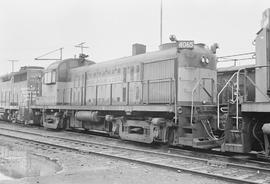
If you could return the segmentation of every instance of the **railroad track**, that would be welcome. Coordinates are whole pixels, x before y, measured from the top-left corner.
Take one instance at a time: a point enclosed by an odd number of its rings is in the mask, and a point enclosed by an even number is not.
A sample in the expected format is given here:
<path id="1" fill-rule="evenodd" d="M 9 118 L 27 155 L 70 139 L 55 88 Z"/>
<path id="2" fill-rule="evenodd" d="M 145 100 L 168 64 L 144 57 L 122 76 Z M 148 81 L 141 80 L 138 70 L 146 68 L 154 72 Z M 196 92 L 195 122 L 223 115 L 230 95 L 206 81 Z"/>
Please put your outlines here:
<path id="1" fill-rule="evenodd" d="M 33 142 L 37 144 L 43 144 L 58 148 L 70 150 L 87 154 L 94 154 L 112 158 L 124 160 L 166 169 L 182 172 L 187 172 L 200 175 L 237 183 L 270 183 L 270 168 L 239 164 L 206 159 L 202 158 L 188 156 L 161 152 L 149 150 L 130 148 L 125 147 L 87 141 L 83 141 L 48 135 L 41 135 L 38 133 L 29 132 L 18 130 L 13 130 L 5 128 L 0 128 L 0 135 L 12 138 L 19 139 L 29 142 Z"/>
<path id="2" fill-rule="evenodd" d="M 40 135 L 54 137 L 70 138 L 72 140 L 77 140 L 84 141 L 92 143 L 97 143 L 101 142 L 104 144 L 112 145 L 117 146 L 115 145 L 125 146 L 131 148 L 138 148 L 146 150 L 153 150 L 166 153 L 171 153 L 175 154 L 182 155 L 197 157 L 207 159 L 213 159 L 225 162 L 234 162 L 243 164 L 247 164 L 257 166 L 264 166 L 270 168 L 269 162 L 263 161 L 259 161 L 255 158 L 255 154 L 251 155 L 225 155 L 218 151 L 212 151 L 192 149 L 184 149 L 173 147 L 169 147 L 166 145 L 155 145 L 143 144 L 135 142 L 129 141 L 125 141 L 118 139 L 97 134 L 93 134 L 82 131 L 76 131 L 76 132 L 68 130 L 69 131 L 49 131 L 41 127 L 30 127 L 20 124 L 1 123 L 0 124 L 0 128 L 8 130 L 12 130 L 16 129 L 18 131 L 27 132 L 31 134 L 35 134 Z"/>

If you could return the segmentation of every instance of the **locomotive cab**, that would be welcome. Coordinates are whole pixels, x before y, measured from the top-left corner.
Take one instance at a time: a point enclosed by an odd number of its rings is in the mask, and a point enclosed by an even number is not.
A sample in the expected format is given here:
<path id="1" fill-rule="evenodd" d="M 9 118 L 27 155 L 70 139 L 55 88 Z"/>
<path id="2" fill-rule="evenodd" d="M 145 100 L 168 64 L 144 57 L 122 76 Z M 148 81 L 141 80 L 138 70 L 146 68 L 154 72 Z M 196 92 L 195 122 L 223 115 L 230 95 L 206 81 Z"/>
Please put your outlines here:
<path id="1" fill-rule="evenodd" d="M 70 58 L 72 59 L 67 59 L 55 62 L 50 65 L 44 72 L 42 83 L 42 96 L 38 98 L 36 105 L 43 105 L 52 106 L 69 104 L 71 100 L 72 92 L 70 82 L 71 84 L 70 70 L 77 67 L 94 64 L 93 61 L 86 60 L 83 58 L 74 58 L 76 59 Z M 64 113 L 58 110 L 44 110 L 44 113 L 37 113 L 40 117 L 38 118 L 41 123 L 44 127 L 56 129 L 57 128 L 64 128 L 63 118 L 62 117 Z M 43 114 L 43 117 L 40 115 Z"/>

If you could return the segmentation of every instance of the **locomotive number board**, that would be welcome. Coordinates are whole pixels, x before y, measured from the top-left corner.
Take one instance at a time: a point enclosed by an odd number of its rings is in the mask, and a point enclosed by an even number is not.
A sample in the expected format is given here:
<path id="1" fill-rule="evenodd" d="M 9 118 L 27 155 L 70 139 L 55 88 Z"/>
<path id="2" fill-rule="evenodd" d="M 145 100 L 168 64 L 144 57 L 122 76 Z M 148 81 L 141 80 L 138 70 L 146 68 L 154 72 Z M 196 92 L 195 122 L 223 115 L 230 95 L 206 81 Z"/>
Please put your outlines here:
<path id="1" fill-rule="evenodd" d="M 194 47 L 194 41 L 192 40 L 181 40 L 183 41 L 178 41 L 178 48 L 183 49 L 193 49 Z"/>

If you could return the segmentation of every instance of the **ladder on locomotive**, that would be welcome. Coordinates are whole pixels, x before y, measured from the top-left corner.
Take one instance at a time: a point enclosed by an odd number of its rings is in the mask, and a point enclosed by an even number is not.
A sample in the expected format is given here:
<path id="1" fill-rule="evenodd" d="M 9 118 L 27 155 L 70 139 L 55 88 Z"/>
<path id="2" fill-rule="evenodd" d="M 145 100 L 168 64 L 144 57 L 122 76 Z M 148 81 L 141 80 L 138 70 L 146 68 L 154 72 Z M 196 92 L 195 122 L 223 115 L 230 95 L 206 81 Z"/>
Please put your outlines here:
<path id="1" fill-rule="evenodd" d="M 253 86 L 255 86 L 258 91 L 268 99 L 269 99 L 259 88 L 255 83 L 247 74 L 246 68 L 242 68 L 235 72 L 219 92 L 217 98 L 217 125 L 219 130 L 225 131 L 225 137 L 223 145 L 223 149 L 224 151 L 228 151 L 245 152 L 245 146 L 244 146 L 246 139 L 244 138 L 244 134 L 243 130 L 245 129 L 244 125 L 243 118 L 241 115 L 241 105 L 242 103 L 247 101 L 247 97 L 246 90 L 247 87 L 245 81 L 244 83 L 244 87 L 242 91 L 242 95 L 240 92 L 240 75 L 244 75 L 244 79 L 249 81 Z M 237 82 L 233 83 L 233 86 L 236 86 L 236 88 L 232 87 L 231 90 L 232 96 L 230 100 L 229 101 L 227 112 L 228 118 L 227 118 L 225 126 L 221 127 L 220 118 L 221 118 L 220 113 L 221 109 L 220 108 L 220 97 L 223 91 L 231 84 L 235 78 Z"/>
<path id="2" fill-rule="evenodd" d="M 242 119 L 243 119 L 241 115 L 241 104 L 243 100 L 239 99 L 243 99 L 240 93 L 239 82 L 240 73 L 242 69 L 240 69 L 232 75 L 223 87 L 218 93 L 217 98 L 217 126 L 219 130 L 225 131 L 225 138 L 223 144 L 223 150 L 226 151 L 230 151 L 243 152 L 244 148 L 244 140 L 242 130 L 241 132 L 242 126 Z M 220 105 L 220 96 L 222 93 L 228 86 L 231 91 L 231 98 L 228 103 L 227 110 L 226 112 L 222 111 L 228 116 L 227 117 L 225 125 L 221 126 L 220 119 L 220 110 L 221 112 Z M 244 72 L 246 78 L 246 72 Z M 229 84 L 234 83 L 231 85 Z"/>

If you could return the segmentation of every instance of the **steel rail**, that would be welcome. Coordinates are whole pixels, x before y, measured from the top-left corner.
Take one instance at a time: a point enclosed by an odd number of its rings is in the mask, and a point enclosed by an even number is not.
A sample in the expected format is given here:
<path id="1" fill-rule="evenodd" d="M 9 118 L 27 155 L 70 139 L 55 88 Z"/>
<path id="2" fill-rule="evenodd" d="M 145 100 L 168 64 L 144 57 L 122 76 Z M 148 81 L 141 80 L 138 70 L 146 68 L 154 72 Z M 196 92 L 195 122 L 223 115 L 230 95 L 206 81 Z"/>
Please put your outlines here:
<path id="1" fill-rule="evenodd" d="M 55 135 L 49 135 L 47 134 L 45 135 L 28 131 L 17 130 L 6 128 L 0 127 L 0 129 L 10 131 L 24 133 L 31 134 L 36 136 L 40 136 L 55 139 L 59 139 L 66 140 L 74 142 L 78 142 L 88 144 L 95 144 L 101 146 L 107 146 L 107 147 L 123 149 L 133 151 L 138 151 L 148 153 L 159 154 L 161 155 L 174 157 L 179 158 L 184 158 L 196 160 L 201 161 L 209 162 L 209 159 L 191 156 L 183 155 L 185 154 L 180 155 L 180 153 L 170 153 L 171 151 L 176 152 L 186 152 L 186 154 L 191 154 L 195 152 L 193 151 L 183 150 L 171 148 L 168 149 L 168 153 L 161 151 L 154 151 L 142 149 L 126 147 L 113 145 L 104 143 L 100 143 L 95 141 L 91 141 L 89 140 L 85 141 L 77 139 L 64 137 Z M 263 167 L 251 166 L 244 164 L 238 164 L 226 161 L 221 161 L 219 162 L 225 164 L 231 166 L 250 169 L 261 170 L 270 171 L 270 167 L 270 166 L 267 164 L 269 163 L 254 161 L 253 159 L 252 161 L 248 160 L 248 161 L 252 164 L 264 164 L 268 166 L 269 166 L 269 167 Z M 217 154 L 207 153 L 203 153 L 203 154 L 221 159 L 230 159 L 231 157 L 226 156 L 222 155 L 222 156 Z M 67 132 L 68 134 L 72 134 L 76 136 L 80 133 Z M 106 139 L 115 140 L 119 140 L 114 138 L 106 137 Z M 243 160 L 243 159 L 239 159 L 233 158 L 238 161 L 243 162 Z M 93 135 L 90 136 L 93 137 Z"/>
<path id="2" fill-rule="evenodd" d="M 201 175 L 218 179 L 232 182 L 241 183 L 263 183 L 263 182 L 256 180 L 247 179 L 242 176 L 234 177 L 213 172 L 219 168 L 213 168 L 212 164 L 215 164 L 206 159 L 202 159 L 194 157 L 186 156 L 182 156 L 166 153 L 162 153 L 154 151 L 149 151 L 143 150 L 110 145 L 98 143 L 90 143 L 87 141 L 72 140 L 64 138 L 60 138 L 51 136 L 47 136 L 39 135 L 21 131 L 11 130 L 3 130 L 7 132 L 6 133 L 2 130 L 1 135 L 17 139 L 20 139 L 33 142 L 40 144 L 44 144 L 65 149 L 67 149 L 84 153 L 93 154 L 114 158 L 124 160 L 130 161 L 153 166 L 173 170 L 178 170 L 182 171 Z M 223 163 L 226 167 L 231 166 L 231 167 L 244 168 L 244 171 L 253 173 L 249 175 L 251 176 L 259 172 L 264 172 L 270 175 L 270 169 L 265 168 L 253 167 L 241 166 L 238 164 L 229 165 L 232 163 Z M 27 135 L 32 135 L 28 138 Z M 226 171 L 230 168 L 225 168 Z M 176 164 L 178 161 L 180 164 Z M 189 166 L 193 166 L 190 169 Z M 59 139 L 58 141 L 55 139 Z M 233 170 L 232 168 L 229 170 Z"/>

